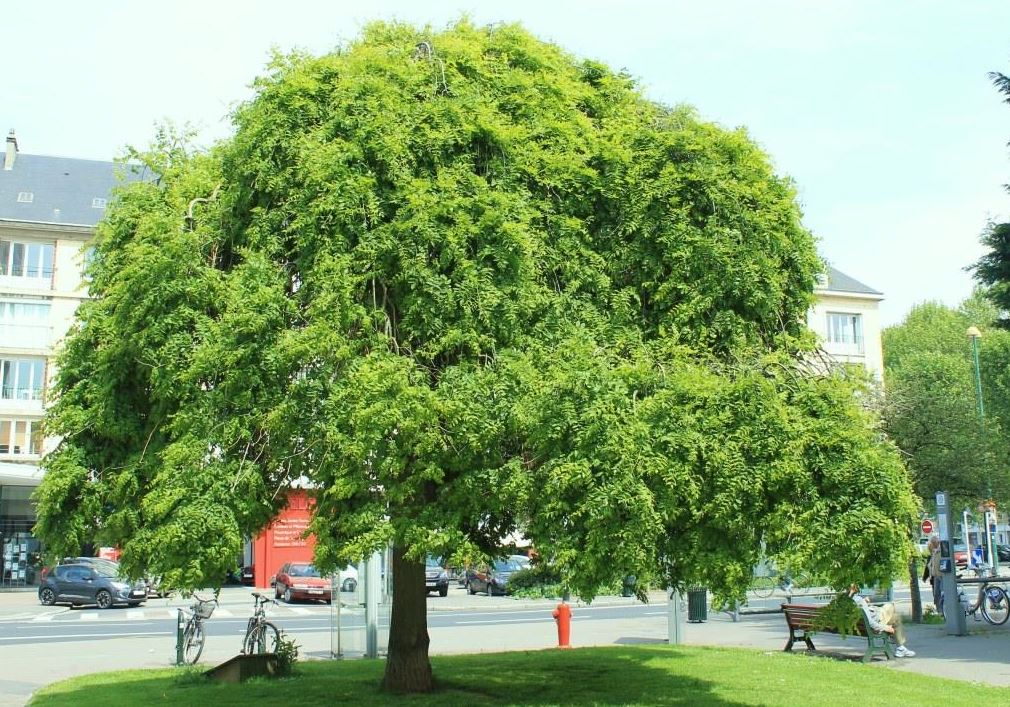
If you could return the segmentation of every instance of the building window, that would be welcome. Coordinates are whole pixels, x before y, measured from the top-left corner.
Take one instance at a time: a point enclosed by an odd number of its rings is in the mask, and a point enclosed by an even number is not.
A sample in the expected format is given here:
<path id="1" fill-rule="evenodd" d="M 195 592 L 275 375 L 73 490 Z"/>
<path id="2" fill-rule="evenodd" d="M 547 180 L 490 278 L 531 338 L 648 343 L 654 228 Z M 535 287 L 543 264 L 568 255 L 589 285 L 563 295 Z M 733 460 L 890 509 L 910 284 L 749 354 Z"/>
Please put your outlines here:
<path id="1" fill-rule="evenodd" d="M 863 353 L 863 342 L 862 319 L 860 314 L 827 312 L 827 341 L 833 350 L 851 353 Z"/>
<path id="2" fill-rule="evenodd" d="M 0 239 L 0 276 L 39 279 L 51 279 L 53 272 L 55 247 L 54 243 L 19 242 L 10 240 Z"/>
<path id="3" fill-rule="evenodd" d="M 105 198 L 96 197 L 93 198 L 92 207 L 95 208 L 102 209 L 106 208 L 107 202 Z"/>
<path id="4" fill-rule="evenodd" d="M 49 323 L 50 306 L 49 302 L 13 301 L 9 300 L 0 300 L 0 341 L 6 346 L 31 349 L 44 349 L 50 347 L 51 327 Z"/>
<path id="5" fill-rule="evenodd" d="M 41 455 L 43 437 L 41 420 L 6 418 L 0 418 L 0 455 L 27 456 Z"/>
<path id="6" fill-rule="evenodd" d="M 0 399 L 24 401 L 42 400 L 44 391 L 46 359 L 40 357 L 15 359 L 7 358 L 0 358 Z"/>
<path id="7" fill-rule="evenodd" d="M 33 192 L 18 192 L 17 202 L 22 203 L 33 203 Z"/>

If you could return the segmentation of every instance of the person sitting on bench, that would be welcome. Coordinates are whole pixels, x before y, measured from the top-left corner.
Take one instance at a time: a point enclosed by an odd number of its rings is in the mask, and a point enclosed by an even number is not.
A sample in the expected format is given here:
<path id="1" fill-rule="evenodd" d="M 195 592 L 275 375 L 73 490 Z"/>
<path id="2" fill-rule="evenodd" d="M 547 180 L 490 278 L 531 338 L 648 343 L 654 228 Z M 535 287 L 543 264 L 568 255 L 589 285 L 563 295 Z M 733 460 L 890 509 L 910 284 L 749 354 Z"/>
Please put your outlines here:
<path id="1" fill-rule="evenodd" d="M 851 584 L 849 591 L 849 596 L 852 600 L 864 613 L 869 629 L 892 634 L 897 646 L 895 653 L 895 657 L 914 657 L 916 653 L 905 646 L 906 638 L 900 616 L 897 612 L 894 604 L 889 602 L 878 607 L 868 602 L 864 597 L 859 594 L 859 585 Z"/>

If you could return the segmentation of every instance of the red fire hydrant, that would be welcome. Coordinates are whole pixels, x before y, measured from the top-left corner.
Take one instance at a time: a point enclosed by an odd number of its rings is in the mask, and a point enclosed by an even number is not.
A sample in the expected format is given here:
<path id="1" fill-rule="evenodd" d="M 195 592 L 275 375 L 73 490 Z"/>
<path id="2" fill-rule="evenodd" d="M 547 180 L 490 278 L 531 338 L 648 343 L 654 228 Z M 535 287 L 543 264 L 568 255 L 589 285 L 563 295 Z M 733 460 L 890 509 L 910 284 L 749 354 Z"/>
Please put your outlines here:
<path id="1" fill-rule="evenodd" d="M 558 636 L 558 648 L 567 649 L 571 648 L 570 643 L 571 611 L 570 607 L 563 600 L 552 613 L 557 624 Z"/>

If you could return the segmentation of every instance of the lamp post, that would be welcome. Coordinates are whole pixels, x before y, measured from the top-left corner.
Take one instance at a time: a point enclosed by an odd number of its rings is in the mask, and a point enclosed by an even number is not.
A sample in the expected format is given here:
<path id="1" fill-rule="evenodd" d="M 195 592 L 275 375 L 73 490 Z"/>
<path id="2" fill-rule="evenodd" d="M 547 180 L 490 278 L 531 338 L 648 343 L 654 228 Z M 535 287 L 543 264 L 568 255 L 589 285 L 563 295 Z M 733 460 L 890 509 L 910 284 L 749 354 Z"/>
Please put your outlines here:
<path id="1" fill-rule="evenodd" d="M 993 568 L 994 573 L 998 571 L 998 555 L 993 549 L 994 533 L 994 528 L 990 528 L 990 511 L 992 496 L 991 471 L 987 451 L 987 439 L 984 406 L 981 379 L 979 353 L 979 340 L 981 336 L 980 330 L 974 326 L 970 326 L 965 334 L 971 339 L 974 366 L 975 388 L 982 444 L 984 445 L 982 457 L 986 475 L 987 489 L 986 509 L 983 513 L 988 561 Z M 992 524 L 996 523 L 996 513 L 992 511 Z"/>

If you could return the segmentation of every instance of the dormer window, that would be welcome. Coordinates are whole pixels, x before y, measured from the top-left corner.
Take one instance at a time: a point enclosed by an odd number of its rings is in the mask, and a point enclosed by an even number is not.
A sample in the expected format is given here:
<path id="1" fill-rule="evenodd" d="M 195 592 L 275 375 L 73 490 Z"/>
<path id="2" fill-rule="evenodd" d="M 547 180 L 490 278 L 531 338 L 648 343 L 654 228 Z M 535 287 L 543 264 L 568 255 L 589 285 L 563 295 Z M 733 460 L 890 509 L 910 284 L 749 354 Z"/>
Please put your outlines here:
<path id="1" fill-rule="evenodd" d="M 17 203 L 33 203 L 33 192 L 18 192 Z"/>
<path id="2" fill-rule="evenodd" d="M 92 203 L 92 208 L 102 209 L 106 208 L 107 200 L 104 198 L 94 197 Z"/>

